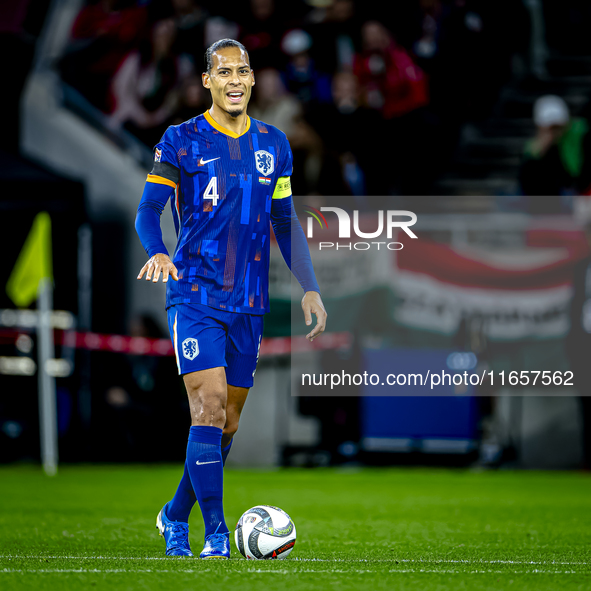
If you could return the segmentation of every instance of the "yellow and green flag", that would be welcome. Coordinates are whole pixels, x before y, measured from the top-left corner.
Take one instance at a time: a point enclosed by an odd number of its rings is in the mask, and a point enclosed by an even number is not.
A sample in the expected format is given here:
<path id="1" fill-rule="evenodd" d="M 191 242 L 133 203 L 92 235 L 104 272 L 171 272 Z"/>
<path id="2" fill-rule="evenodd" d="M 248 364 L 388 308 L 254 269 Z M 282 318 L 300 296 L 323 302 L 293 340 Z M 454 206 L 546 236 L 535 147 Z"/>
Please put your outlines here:
<path id="1" fill-rule="evenodd" d="M 51 219 L 48 212 L 41 212 L 35 217 L 32 226 L 17 260 L 6 286 L 6 292 L 17 307 L 27 307 L 37 299 L 39 284 L 45 277 L 53 281 L 52 263 Z"/>

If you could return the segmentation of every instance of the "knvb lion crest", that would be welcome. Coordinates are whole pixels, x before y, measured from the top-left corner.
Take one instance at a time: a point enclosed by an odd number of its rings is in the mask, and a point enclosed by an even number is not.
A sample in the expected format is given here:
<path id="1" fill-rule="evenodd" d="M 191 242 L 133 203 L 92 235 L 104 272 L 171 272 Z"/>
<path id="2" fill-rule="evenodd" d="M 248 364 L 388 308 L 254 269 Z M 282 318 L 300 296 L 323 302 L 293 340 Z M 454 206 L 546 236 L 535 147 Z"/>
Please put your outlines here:
<path id="1" fill-rule="evenodd" d="M 274 169 L 274 159 L 273 155 L 268 152 L 264 150 L 259 150 L 255 152 L 255 158 L 256 168 L 261 174 L 265 175 L 269 175 L 273 173 Z"/>
<path id="2" fill-rule="evenodd" d="M 198 343 L 197 339 L 191 338 L 186 338 L 182 343 L 182 352 L 184 357 L 190 360 L 192 360 L 199 355 L 199 350 Z"/>

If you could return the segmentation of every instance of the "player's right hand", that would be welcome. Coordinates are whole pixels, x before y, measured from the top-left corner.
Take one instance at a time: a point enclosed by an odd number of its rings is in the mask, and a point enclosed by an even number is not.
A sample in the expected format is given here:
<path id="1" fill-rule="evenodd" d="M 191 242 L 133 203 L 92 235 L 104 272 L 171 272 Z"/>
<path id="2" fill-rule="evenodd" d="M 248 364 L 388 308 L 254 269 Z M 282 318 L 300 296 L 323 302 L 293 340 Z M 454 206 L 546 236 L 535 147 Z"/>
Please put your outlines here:
<path id="1" fill-rule="evenodd" d="M 151 257 L 148 261 L 142 268 L 137 278 L 140 279 L 146 274 L 146 280 L 149 281 L 158 282 L 161 272 L 163 277 L 163 282 L 167 282 L 170 275 L 175 281 L 178 281 L 178 270 L 167 254 L 160 253 Z"/>

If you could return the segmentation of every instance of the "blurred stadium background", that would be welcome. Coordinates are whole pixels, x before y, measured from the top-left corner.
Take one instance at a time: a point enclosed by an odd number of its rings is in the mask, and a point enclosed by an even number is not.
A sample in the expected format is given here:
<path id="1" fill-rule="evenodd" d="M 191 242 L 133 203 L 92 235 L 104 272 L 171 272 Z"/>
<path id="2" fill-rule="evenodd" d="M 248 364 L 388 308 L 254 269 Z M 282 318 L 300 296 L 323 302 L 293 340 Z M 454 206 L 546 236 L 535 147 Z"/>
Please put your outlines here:
<path id="1" fill-rule="evenodd" d="M 556 468 L 589 467 L 591 363 L 590 254 L 587 238 L 591 207 L 591 83 L 590 4 L 584 0 L 403 0 L 387 4 L 374 0 L 207 1 L 191 0 L 25 0 L 0 7 L 0 37 L 7 70 L 2 92 L 5 111 L 0 163 L 2 184 L 0 285 L 5 286 L 36 215 L 47 210 L 52 220 L 54 295 L 54 324 L 57 362 L 51 365 L 56 387 L 60 461 L 183 461 L 189 412 L 165 330 L 163 288 L 135 281 L 146 256 L 134 231 L 135 214 L 155 144 L 168 125 L 184 121 L 210 107 L 200 80 L 204 48 L 223 36 L 240 39 L 249 51 L 257 82 L 248 113 L 286 131 L 294 152 L 293 188 L 298 204 L 339 206 L 349 210 L 408 209 L 419 214 L 420 245 L 380 258 L 380 274 L 367 276 L 358 260 L 329 253 L 315 260 L 333 334 L 317 341 L 322 351 L 297 352 L 289 338 L 302 324 L 289 302 L 290 277 L 276 248 L 271 271 L 272 303 L 260 365 L 228 465 L 440 464 Z M 384 371 L 393 357 L 410 368 L 420 363 L 444 368 L 455 353 L 467 353 L 475 365 L 502 370 L 574 370 L 576 387 L 450 389 L 447 397 L 373 398 L 359 388 L 343 389 L 338 397 L 317 398 L 293 384 L 294 366 L 333 372 L 352 368 Z M 3 288 L 0 292 L 0 462 L 40 459 L 35 315 L 19 312 Z M 175 237 L 169 214 L 162 216 L 165 241 L 172 249 Z"/>

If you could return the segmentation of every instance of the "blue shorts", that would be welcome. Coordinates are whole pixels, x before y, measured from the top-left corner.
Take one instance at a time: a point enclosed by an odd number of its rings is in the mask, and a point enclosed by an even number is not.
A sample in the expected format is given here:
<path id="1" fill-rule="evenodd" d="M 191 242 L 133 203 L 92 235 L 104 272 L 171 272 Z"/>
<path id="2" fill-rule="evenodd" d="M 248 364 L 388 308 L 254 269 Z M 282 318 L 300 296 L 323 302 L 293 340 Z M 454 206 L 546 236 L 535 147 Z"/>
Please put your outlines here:
<path id="1" fill-rule="evenodd" d="M 195 303 L 185 303 L 172 306 L 167 310 L 169 328 L 180 375 L 217 367 L 226 367 L 226 378 L 229 385 L 248 388 L 252 387 L 258 359 L 263 330 L 263 316 L 230 312 Z"/>

